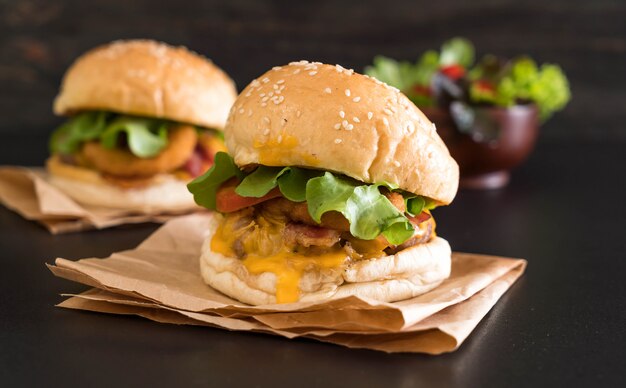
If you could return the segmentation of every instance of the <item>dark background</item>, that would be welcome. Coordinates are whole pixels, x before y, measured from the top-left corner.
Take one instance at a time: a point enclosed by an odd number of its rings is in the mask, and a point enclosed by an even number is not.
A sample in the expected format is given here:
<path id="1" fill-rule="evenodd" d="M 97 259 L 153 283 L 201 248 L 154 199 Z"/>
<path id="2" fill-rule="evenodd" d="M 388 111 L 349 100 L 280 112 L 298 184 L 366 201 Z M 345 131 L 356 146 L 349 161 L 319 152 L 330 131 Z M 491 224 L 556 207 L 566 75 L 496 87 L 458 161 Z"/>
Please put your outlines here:
<path id="1" fill-rule="evenodd" d="M 153 38 L 177 45 L 184 45 L 211 58 L 234 78 L 240 90 L 249 82 L 272 66 L 303 59 L 342 64 L 360 71 L 378 54 L 413 60 L 426 49 L 439 47 L 444 40 L 457 35 L 472 39 L 479 53 L 494 53 L 507 56 L 529 54 L 540 62 L 552 62 L 561 65 L 570 79 L 573 99 L 569 106 L 545 125 L 540 141 L 573 138 L 585 140 L 626 138 L 626 57 L 626 1 L 511 0 L 396 1 L 256 1 L 252 0 L 210 1 L 101 0 L 91 1 L 16 1 L 0 0 L 0 133 L 45 134 L 61 121 L 52 115 L 51 106 L 63 73 L 75 57 L 96 45 L 123 38 Z"/>
<path id="2" fill-rule="evenodd" d="M 626 275 L 625 202 L 626 124 L 626 1 L 503 1 L 469 0 L 316 2 L 239 0 L 235 1 L 10 1 L 0 1 L 0 164 L 40 165 L 47 156 L 46 139 L 51 129 L 62 120 L 51 115 L 51 105 L 64 71 L 76 56 L 96 45 L 122 38 L 152 38 L 186 46 L 207 56 L 231 74 L 240 89 L 271 66 L 302 59 L 342 64 L 360 70 L 377 54 L 413 60 L 425 49 L 438 47 L 442 41 L 458 34 L 472 39 L 481 53 L 491 52 L 504 55 L 531 54 L 537 61 L 559 63 L 569 76 L 574 100 L 544 126 L 536 149 L 526 164 L 515 170 L 510 186 L 497 191 L 461 191 L 452 205 L 437 210 L 438 231 L 456 250 L 527 258 L 530 263 L 524 276 L 505 294 L 457 352 L 436 357 L 408 354 L 393 355 L 257 334 L 159 324 L 144 319 L 56 309 L 61 292 L 80 293 L 87 287 L 53 277 L 43 264 L 56 258 L 105 257 L 112 252 L 132 248 L 156 229 L 156 225 L 135 225 L 55 237 L 39 226 L 0 206 L 0 381 L 6 386 L 54 386 L 58 385 L 111 386 L 339 386 L 456 386 L 461 387 L 624 386 Z"/>

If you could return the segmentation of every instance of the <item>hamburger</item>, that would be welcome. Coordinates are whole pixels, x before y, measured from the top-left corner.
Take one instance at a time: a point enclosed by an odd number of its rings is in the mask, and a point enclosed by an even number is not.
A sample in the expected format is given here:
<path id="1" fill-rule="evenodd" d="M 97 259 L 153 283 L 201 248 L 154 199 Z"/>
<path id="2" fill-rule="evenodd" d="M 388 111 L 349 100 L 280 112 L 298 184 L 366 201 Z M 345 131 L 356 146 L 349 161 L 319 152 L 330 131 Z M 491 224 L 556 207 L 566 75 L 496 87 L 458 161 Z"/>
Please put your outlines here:
<path id="1" fill-rule="evenodd" d="M 54 102 L 54 113 L 69 117 L 52 135 L 50 141 L 51 155 L 46 164 L 51 183 L 80 203 L 111 208 L 142 212 L 179 211 L 197 208 L 185 185 L 192 179 L 206 171 L 212 164 L 216 153 L 225 149 L 222 132 L 230 108 L 237 95 L 234 83 L 224 72 L 209 60 L 182 47 L 175 47 L 151 40 L 129 40 L 115 42 L 90 50 L 75 61 L 64 75 L 60 92 Z"/>
<path id="2" fill-rule="evenodd" d="M 387 302 L 407 299 L 431 290 L 449 276 L 451 259 L 450 244 L 436 234 L 436 224 L 430 210 L 437 206 L 449 204 L 457 192 L 459 170 L 433 125 L 413 103 L 396 89 L 377 80 L 338 66 L 302 61 L 275 67 L 248 85 L 233 104 L 225 129 L 225 141 L 229 153 L 217 153 L 214 167 L 187 185 L 198 204 L 222 214 L 212 218 L 200 258 L 201 275 L 208 285 L 237 300 L 251 305 L 328 300 L 353 295 Z"/>

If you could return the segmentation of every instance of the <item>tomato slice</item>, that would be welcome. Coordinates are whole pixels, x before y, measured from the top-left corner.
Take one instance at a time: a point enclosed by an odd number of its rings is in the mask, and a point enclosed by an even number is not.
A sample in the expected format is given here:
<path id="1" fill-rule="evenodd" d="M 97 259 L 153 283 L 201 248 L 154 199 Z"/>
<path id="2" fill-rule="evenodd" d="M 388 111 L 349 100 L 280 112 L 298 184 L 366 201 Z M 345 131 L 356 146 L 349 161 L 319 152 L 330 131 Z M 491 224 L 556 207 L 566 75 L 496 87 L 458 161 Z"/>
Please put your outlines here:
<path id="1" fill-rule="evenodd" d="M 466 71 L 464 67 L 458 64 L 455 64 L 451 65 L 445 66 L 440 69 L 441 73 L 442 73 L 448 77 L 453 80 L 457 80 L 464 76 Z"/>
<path id="2" fill-rule="evenodd" d="M 237 181 L 231 182 L 227 182 L 219 188 L 216 194 L 216 210 L 223 213 L 227 213 L 232 212 L 267 201 L 267 200 L 282 196 L 282 195 L 278 187 L 275 188 L 262 197 L 257 198 L 255 197 L 245 197 L 241 196 L 234 191 L 238 183 Z"/>

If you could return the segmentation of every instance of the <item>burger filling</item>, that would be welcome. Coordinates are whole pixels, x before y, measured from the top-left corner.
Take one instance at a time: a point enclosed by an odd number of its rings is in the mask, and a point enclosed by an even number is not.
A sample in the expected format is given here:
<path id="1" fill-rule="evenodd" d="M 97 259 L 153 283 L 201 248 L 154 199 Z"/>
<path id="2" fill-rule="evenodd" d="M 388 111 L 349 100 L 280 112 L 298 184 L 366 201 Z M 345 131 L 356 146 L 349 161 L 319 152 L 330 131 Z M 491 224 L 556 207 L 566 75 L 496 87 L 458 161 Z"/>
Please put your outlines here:
<path id="1" fill-rule="evenodd" d="M 184 180 L 188 180 L 199 176 L 212 166 L 217 152 L 224 150 L 223 141 L 217 131 L 167 120 L 134 116 L 98 111 L 86 111 L 76 115 L 59 127 L 53 134 L 50 140 L 50 148 L 55 163 L 62 163 L 96 170 L 110 183 L 123 187 L 141 186 L 150 182 L 151 178 L 159 174 L 170 173 Z"/>
<path id="2" fill-rule="evenodd" d="M 214 167 L 188 185 L 198 204 L 224 214 L 223 218 L 211 241 L 211 250 L 229 257 L 240 259 L 251 274 L 274 272 L 277 276 L 277 299 L 278 303 L 298 300 L 298 282 L 304 271 L 313 267 L 335 269 L 352 260 L 374 259 L 390 255 L 419 244 L 425 244 L 435 237 L 435 222 L 429 211 L 435 206 L 434 201 L 403 191 L 391 183 L 368 184 L 326 171 L 309 170 L 295 167 L 277 167 L 257 166 L 248 172 L 239 169 L 226 153 L 217 153 Z"/>

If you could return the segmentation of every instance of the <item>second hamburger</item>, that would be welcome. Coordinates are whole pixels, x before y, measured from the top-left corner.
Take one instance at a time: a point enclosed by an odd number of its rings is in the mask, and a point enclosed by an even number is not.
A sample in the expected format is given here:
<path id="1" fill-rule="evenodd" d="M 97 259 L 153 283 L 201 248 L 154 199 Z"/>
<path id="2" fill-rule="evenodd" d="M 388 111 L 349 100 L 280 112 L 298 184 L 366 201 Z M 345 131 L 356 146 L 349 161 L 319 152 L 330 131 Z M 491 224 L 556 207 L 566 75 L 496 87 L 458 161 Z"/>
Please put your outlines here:
<path id="1" fill-rule="evenodd" d="M 53 134 L 50 142 L 51 156 L 47 163 L 51 183 L 79 202 L 90 205 L 133 211 L 179 211 L 197 208 L 185 187 L 188 181 L 201 174 L 212 164 L 215 154 L 224 148 L 221 134 L 230 108 L 236 97 L 234 82 L 220 69 L 208 60 L 186 49 L 148 40 L 116 41 L 91 50 L 76 60 L 65 75 L 60 92 L 54 103 L 54 113 L 70 116 Z"/>

